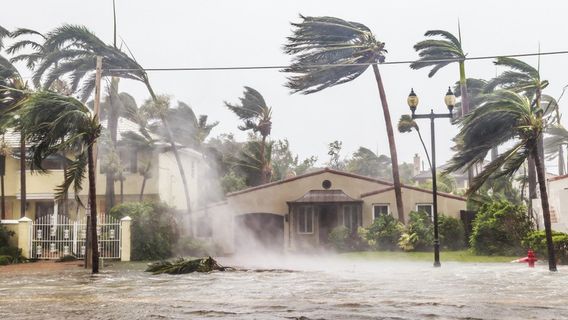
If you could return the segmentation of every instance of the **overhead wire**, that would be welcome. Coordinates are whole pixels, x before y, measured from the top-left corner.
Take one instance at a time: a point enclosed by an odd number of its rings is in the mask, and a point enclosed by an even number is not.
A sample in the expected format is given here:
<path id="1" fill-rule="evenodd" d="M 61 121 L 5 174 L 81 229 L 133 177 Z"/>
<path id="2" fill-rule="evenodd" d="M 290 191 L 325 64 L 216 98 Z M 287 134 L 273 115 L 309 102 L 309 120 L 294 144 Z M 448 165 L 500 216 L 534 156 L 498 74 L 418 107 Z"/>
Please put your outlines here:
<path id="1" fill-rule="evenodd" d="M 549 52 L 541 52 L 516 54 L 496 55 L 459 58 L 423 60 L 411 60 L 389 61 L 381 63 L 361 63 L 339 64 L 323 64 L 309 65 L 309 67 L 317 68 L 350 66 L 348 67 L 359 66 L 367 66 L 375 64 L 382 65 L 391 65 L 410 64 L 415 62 L 426 63 L 453 62 L 472 60 L 482 60 L 495 59 L 501 57 L 507 57 L 514 58 L 534 56 L 563 55 L 568 53 L 568 51 L 553 51 Z M 264 66 L 227 66 L 205 67 L 179 67 L 157 68 L 144 68 L 140 69 L 130 68 L 111 68 L 106 70 L 113 72 L 124 72 L 142 70 L 149 72 L 170 71 L 219 71 L 242 70 L 253 70 L 276 69 L 285 69 L 291 67 L 290 65 L 268 65 Z"/>

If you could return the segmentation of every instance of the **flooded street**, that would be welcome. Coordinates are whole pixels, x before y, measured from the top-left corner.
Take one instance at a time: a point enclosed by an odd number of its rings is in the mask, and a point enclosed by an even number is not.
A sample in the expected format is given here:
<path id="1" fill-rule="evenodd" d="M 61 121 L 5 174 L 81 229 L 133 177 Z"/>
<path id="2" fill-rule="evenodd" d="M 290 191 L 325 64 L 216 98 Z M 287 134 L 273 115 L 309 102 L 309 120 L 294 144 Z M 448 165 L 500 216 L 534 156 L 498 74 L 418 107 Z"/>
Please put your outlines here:
<path id="1" fill-rule="evenodd" d="M 36 272 L 20 277 L 16 272 L 0 273 L 0 314 L 2 319 L 67 319 L 78 318 L 101 319 L 426 319 L 568 319 L 568 268 L 562 266 L 558 273 L 549 273 L 544 264 L 532 269 L 520 264 L 504 264 L 444 263 L 441 269 L 433 269 L 428 262 L 369 262 L 321 258 L 254 263 L 248 266 L 239 261 L 221 260 L 225 265 L 240 263 L 244 267 L 260 268 L 246 271 L 218 272 L 209 274 L 165 275 L 154 276 L 143 272 L 144 264 L 115 264 L 96 276 L 92 276 L 83 269 L 75 267 L 64 271 Z M 272 269 L 277 263 L 280 269 Z"/>

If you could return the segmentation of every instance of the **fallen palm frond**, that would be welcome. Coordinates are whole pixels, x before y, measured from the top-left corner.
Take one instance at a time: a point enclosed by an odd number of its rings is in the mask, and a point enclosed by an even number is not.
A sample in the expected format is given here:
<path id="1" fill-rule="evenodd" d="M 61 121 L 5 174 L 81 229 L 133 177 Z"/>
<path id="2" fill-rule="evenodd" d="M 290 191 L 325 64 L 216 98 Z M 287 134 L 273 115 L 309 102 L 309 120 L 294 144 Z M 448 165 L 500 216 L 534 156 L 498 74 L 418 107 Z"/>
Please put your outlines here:
<path id="1" fill-rule="evenodd" d="M 217 261 L 210 257 L 205 258 L 195 259 L 189 259 L 179 258 L 172 261 L 167 261 L 165 260 L 156 262 L 149 264 L 147 269 L 144 271 L 148 272 L 152 272 L 154 274 L 160 274 L 164 273 L 171 274 L 181 274 L 197 272 L 225 271 L 233 268 L 222 267 Z"/>

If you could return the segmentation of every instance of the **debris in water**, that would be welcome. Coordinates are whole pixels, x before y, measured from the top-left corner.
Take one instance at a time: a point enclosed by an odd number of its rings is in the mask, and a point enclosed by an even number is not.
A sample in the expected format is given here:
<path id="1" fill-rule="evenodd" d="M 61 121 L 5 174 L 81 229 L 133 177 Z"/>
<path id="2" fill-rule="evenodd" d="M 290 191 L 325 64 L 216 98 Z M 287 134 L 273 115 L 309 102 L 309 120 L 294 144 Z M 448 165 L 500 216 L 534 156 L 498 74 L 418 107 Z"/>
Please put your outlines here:
<path id="1" fill-rule="evenodd" d="M 155 274 L 160 274 L 164 273 L 171 274 L 182 274 L 196 272 L 201 272 L 222 271 L 233 270 L 232 268 L 224 267 L 211 257 L 195 259 L 187 259 L 181 258 L 171 261 L 167 261 L 163 260 L 149 264 L 148 267 L 145 271 Z"/>

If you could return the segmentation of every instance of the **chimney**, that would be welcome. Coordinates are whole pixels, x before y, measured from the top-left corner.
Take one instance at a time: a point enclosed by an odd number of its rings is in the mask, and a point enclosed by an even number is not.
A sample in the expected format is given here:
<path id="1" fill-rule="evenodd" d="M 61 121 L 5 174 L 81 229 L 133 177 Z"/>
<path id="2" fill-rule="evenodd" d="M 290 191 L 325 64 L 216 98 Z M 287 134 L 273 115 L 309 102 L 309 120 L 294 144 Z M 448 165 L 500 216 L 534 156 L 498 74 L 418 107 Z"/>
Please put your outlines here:
<path id="1" fill-rule="evenodd" d="M 417 153 L 414 155 L 413 162 L 413 176 L 415 176 L 419 174 L 421 170 L 420 166 L 421 160 L 420 162 L 420 157 Z"/>

